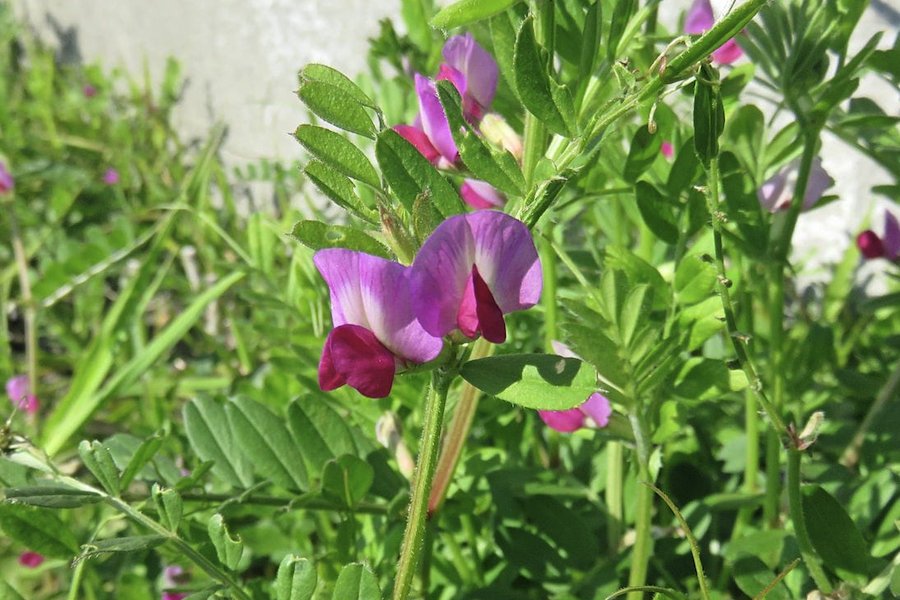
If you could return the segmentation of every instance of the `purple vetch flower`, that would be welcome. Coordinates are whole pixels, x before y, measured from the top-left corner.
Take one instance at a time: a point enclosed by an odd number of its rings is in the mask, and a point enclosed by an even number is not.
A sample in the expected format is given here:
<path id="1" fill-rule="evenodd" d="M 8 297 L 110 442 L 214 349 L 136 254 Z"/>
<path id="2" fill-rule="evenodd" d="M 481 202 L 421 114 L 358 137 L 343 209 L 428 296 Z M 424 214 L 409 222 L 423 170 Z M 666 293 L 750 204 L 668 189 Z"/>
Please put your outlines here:
<path id="1" fill-rule="evenodd" d="M 120 181 L 120 177 L 117 171 L 113 168 L 109 168 L 104 174 L 102 178 L 103 183 L 110 185 L 115 185 Z"/>
<path id="2" fill-rule="evenodd" d="M 162 594 L 162 600 L 182 600 L 189 595 L 185 592 L 174 592 L 165 590 L 177 587 L 184 584 L 188 578 L 181 566 L 175 565 L 166 566 L 163 572 L 163 577 L 162 586 L 164 590 Z"/>
<path id="3" fill-rule="evenodd" d="M 684 32 L 688 34 L 700 34 L 709 30 L 715 24 L 715 18 L 710 0 L 694 0 L 687 14 L 684 26 Z M 731 64 L 740 58 L 744 53 L 733 37 L 712 53 L 713 60 L 720 64 Z"/>
<path id="4" fill-rule="evenodd" d="M 587 400 L 577 407 L 571 409 L 556 411 L 542 410 L 538 411 L 540 417 L 548 426 L 557 431 L 567 433 L 583 428 L 592 424 L 600 429 L 607 425 L 612 412 L 610 404 L 607 398 L 597 391 L 589 396 Z M 560 356 L 581 359 L 569 349 L 566 345 L 556 341 L 552 341 L 553 351 Z"/>
<path id="5" fill-rule="evenodd" d="M 506 197 L 489 184 L 483 181 L 472 179 L 466 179 L 460 189 L 460 194 L 464 201 L 471 206 L 476 209 L 502 208 L 506 202 Z"/>
<path id="6" fill-rule="evenodd" d="M 425 363 L 437 357 L 444 345 L 439 336 L 430 335 L 417 321 L 410 302 L 410 285 L 411 269 L 397 263 L 358 252 L 337 248 L 317 251 L 313 260 L 329 287 L 334 328 L 328 335 L 319 366 L 319 383 L 322 391 L 329 391 L 347 384 L 369 398 L 387 397 L 391 390 L 395 372 L 411 363 Z"/>
<path id="7" fill-rule="evenodd" d="M 670 159 L 674 156 L 674 148 L 672 144 L 667 141 L 663 141 L 661 147 L 661 152 L 665 158 Z"/>
<path id="8" fill-rule="evenodd" d="M 796 184 L 800 163 L 799 157 L 785 166 L 761 185 L 757 193 L 759 201 L 763 208 L 775 213 L 789 208 Z M 826 190 L 833 185 L 834 181 L 824 169 L 820 158 L 816 157 L 812 163 L 809 178 L 803 199 L 802 211 L 809 210 L 817 204 Z"/>
<path id="9" fill-rule="evenodd" d="M 20 554 L 18 558 L 19 565 L 29 568 L 35 568 L 41 565 L 45 561 L 45 557 L 42 555 L 32 551 L 25 551 Z"/>
<path id="10" fill-rule="evenodd" d="M 14 189 L 14 179 L 7 169 L 3 161 L 0 161 L 0 194 L 4 194 Z"/>
<path id="11" fill-rule="evenodd" d="M 33 415 L 39 410 L 39 402 L 35 395 L 31 393 L 30 385 L 28 376 L 23 374 L 10 378 L 5 385 L 6 392 L 12 402 L 17 405 L 19 409 L 25 410 L 29 415 Z"/>
<path id="12" fill-rule="evenodd" d="M 97 95 L 97 91 L 96 87 L 88 83 L 83 85 L 82 90 L 83 95 L 87 98 L 92 98 Z"/>
<path id="13" fill-rule="evenodd" d="M 497 211 L 485 210 L 451 217 L 440 224 L 422 246 L 412 266 L 410 285 L 413 309 L 424 330 L 433 336 L 441 337 L 459 329 L 467 338 L 474 339 L 481 335 L 490 342 L 501 343 L 507 338 L 503 314 L 529 308 L 538 302 L 542 286 L 541 266 L 530 232 L 524 224 L 513 217 Z"/>
<path id="14" fill-rule="evenodd" d="M 452 79 L 462 97 L 464 110 L 468 119 L 476 124 L 491 104 L 496 92 L 499 70 L 497 64 L 488 52 L 475 42 L 471 33 L 450 37 L 445 44 L 442 53 L 447 65 L 461 75 L 464 83 L 462 88 Z"/>
<path id="15" fill-rule="evenodd" d="M 900 223 L 890 211 L 885 210 L 883 237 L 878 236 L 873 230 L 867 230 L 860 233 L 856 240 L 857 246 L 866 259 L 885 258 L 893 262 L 897 261 L 900 256 Z"/>

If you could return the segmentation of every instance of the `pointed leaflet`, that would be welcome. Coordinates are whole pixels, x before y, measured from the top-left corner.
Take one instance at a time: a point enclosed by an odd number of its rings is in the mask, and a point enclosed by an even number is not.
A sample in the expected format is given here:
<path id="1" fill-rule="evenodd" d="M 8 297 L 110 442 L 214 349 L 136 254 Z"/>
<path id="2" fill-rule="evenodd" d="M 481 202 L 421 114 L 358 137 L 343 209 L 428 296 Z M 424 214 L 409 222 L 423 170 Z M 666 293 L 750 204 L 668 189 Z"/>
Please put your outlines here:
<path id="1" fill-rule="evenodd" d="M 343 90 L 336 86 L 327 83 L 315 81 L 309 81 L 302 84 L 298 92 L 299 97 L 311 111 L 325 121 L 334 125 L 341 129 L 373 139 L 375 138 L 376 129 L 366 109 Z"/>
<path id="2" fill-rule="evenodd" d="M 337 205 L 358 217 L 373 224 L 378 224 L 377 213 L 365 205 L 356 193 L 354 185 L 350 179 L 318 160 L 312 160 L 306 166 L 303 172 L 320 191 Z"/>
<path id="3" fill-rule="evenodd" d="M 317 585 L 317 576 L 315 566 L 305 558 L 290 554 L 283 559 L 278 569 L 275 584 L 276 600 L 311 600 Z"/>
<path id="4" fill-rule="evenodd" d="M 287 424 L 293 440 L 303 457 L 311 476 L 318 478 L 327 462 L 332 459 L 344 454 L 358 455 L 352 433 L 345 419 L 322 398 L 311 394 L 304 394 L 292 401 L 287 410 Z"/>
<path id="5" fill-rule="evenodd" d="M 642 180 L 636 183 L 635 192 L 638 208 L 648 228 L 662 241 L 672 245 L 677 244 L 679 237 L 678 223 L 671 204 L 667 202 L 652 184 Z"/>
<path id="6" fill-rule="evenodd" d="M 299 72 L 298 77 L 301 85 L 307 82 L 320 82 L 329 84 L 338 88 L 356 102 L 364 106 L 377 110 L 377 106 L 354 82 L 337 70 L 327 66 L 313 63 L 307 65 Z"/>
<path id="7" fill-rule="evenodd" d="M 299 126 L 295 132 L 295 137 L 306 150 L 326 164 L 351 178 L 356 179 L 377 189 L 381 189 L 381 181 L 376 170 L 362 151 L 341 135 L 328 129 L 308 124 Z"/>
<path id="8" fill-rule="evenodd" d="M 460 0 L 450 5 L 445 7 L 434 16 L 431 22 L 433 27 L 441 29 L 451 29 L 469 24 L 499 14 L 515 4 L 520 0 Z"/>
<path id="9" fill-rule="evenodd" d="M 320 250 L 326 248 L 343 248 L 389 259 L 391 255 L 390 251 L 380 242 L 367 233 L 353 227 L 337 225 L 329 225 L 315 220 L 306 220 L 295 223 L 290 235 L 299 242 L 314 250 Z"/>
<path id="10" fill-rule="evenodd" d="M 546 50 L 539 46 L 535 38 L 533 26 L 533 17 L 529 17 L 523 21 L 517 36 L 514 60 L 514 70 L 515 86 L 522 102 L 528 111 L 543 121 L 550 130 L 563 136 L 572 137 L 575 119 L 573 102 L 567 88 L 556 83 L 549 75 L 547 65 Z"/>
<path id="11" fill-rule="evenodd" d="M 386 180 L 406 210 L 411 214 L 416 200 L 421 194 L 429 194 L 438 210 L 446 217 L 463 212 L 464 208 L 462 200 L 454 188 L 415 147 L 394 130 L 389 129 L 380 133 L 376 142 L 376 157 Z"/>
<path id="12" fill-rule="evenodd" d="M 719 93 L 718 72 L 708 64 L 701 64 L 700 72 L 695 81 L 695 87 L 693 111 L 694 137 L 695 148 L 698 156 L 704 167 L 709 168 L 711 160 L 719 155 L 719 144 L 718 139 L 724 128 L 724 110 Z"/>
<path id="13" fill-rule="evenodd" d="M 253 483 L 252 467 L 247 457 L 234 439 L 222 404 L 211 399 L 195 398 L 184 405 L 183 418 L 187 435 L 192 447 L 201 459 L 213 461 L 212 472 L 235 488 L 249 488 Z"/>
<path id="14" fill-rule="evenodd" d="M 332 600 L 376 600 L 382 597 L 375 575 L 364 565 L 359 563 L 355 563 L 344 566 L 335 584 Z"/>

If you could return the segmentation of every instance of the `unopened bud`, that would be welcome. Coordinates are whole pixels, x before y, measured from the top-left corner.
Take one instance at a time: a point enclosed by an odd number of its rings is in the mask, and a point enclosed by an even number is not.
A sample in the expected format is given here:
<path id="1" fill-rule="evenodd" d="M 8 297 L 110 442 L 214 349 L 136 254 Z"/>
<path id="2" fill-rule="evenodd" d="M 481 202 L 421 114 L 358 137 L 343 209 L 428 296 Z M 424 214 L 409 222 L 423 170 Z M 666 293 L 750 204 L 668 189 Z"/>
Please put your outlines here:
<path id="1" fill-rule="evenodd" d="M 486 139 L 494 145 L 502 149 L 510 152 L 517 160 L 521 160 L 523 151 L 522 140 L 512 127 L 498 114 L 493 113 L 486 113 L 479 124 L 479 129 Z"/>

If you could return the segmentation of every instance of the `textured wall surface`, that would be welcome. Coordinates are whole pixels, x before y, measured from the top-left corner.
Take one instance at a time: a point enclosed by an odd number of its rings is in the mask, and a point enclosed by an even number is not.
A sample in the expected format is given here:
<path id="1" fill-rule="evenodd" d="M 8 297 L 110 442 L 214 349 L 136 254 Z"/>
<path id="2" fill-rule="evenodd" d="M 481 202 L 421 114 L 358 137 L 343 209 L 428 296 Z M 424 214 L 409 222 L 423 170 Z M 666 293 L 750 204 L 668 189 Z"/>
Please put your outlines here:
<path id="1" fill-rule="evenodd" d="M 235 165 L 263 158 L 298 159 L 300 147 L 289 135 L 304 118 L 304 109 L 295 94 L 297 70 L 308 62 L 324 62 L 351 74 L 364 70 L 368 38 L 378 33 L 378 20 L 397 10 L 398 2 L 389 0 L 155 0 L 18 0 L 18 12 L 45 40 L 60 45 L 65 60 L 101 61 L 105 68 L 121 67 L 134 76 L 143 72 L 145 61 L 157 81 L 169 55 L 180 60 L 187 80 L 183 98 L 175 116 L 176 126 L 189 136 L 205 136 L 212 124 L 221 119 L 230 126 L 224 157 Z"/>

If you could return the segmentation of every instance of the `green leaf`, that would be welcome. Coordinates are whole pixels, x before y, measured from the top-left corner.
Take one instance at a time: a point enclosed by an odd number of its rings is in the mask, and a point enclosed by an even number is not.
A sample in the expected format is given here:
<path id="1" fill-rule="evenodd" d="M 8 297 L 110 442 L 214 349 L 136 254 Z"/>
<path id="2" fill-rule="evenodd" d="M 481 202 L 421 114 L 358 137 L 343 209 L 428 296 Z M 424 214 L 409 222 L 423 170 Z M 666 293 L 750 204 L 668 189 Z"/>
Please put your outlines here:
<path id="1" fill-rule="evenodd" d="M 802 488 L 802 500 L 803 516 L 812 545 L 825 564 L 831 568 L 861 577 L 863 582 L 868 572 L 869 548 L 852 519 L 847 513 L 842 504 L 821 487 L 816 485 L 807 485 Z"/>
<path id="2" fill-rule="evenodd" d="M 153 458 L 162 445 L 164 438 L 158 434 L 154 435 L 144 439 L 129 461 L 120 478 L 120 484 L 121 488 L 127 489 L 134 478 Z"/>
<path id="3" fill-rule="evenodd" d="M 544 354 L 523 354 L 490 357 L 467 362 L 462 366 L 461 375 L 466 381 L 488 394 L 524 407 L 546 410 L 565 410 L 579 405 L 598 389 L 595 372 L 588 364 L 576 359 Z"/>
<path id="4" fill-rule="evenodd" d="M 636 255 L 627 248 L 616 246 L 608 246 L 605 251 L 605 258 L 604 262 L 607 269 L 623 271 L 628 277 L 629 281 L 632 285 L 647 283 L 653 288 L 654 309 L 662 308 L 669 305 L 671 294 L 669 286 L 656 268 Z"/>
<path id="5" fill-rule="evenodd" d="M 652 184 L 642 180 L 635 185 L 635 192 L 638 208 L 645 223 L 652 233 L 661 240 L 671 245 L 677 245 L 679 237 L 678 221 L 671 203 L 666 200 Z"/>
<path id="6" fill-rule="evenodd" d="M 363 564 L 354 563 L 344 566 L 335 584 L 332 600 L 375 600 L 383 598 L 374 574 Z"/>
<path id="7" fill-rule="evenodd" d="M 82 490 L 58 484 L 52 485 L 41 485 L 20 487 L 12 489 L 4 489 L 4 495 L 7 500 L 29 505 L 55 509 L 74 508 L 96 503 L 104 499 L 101 495 L 90 491 Z"/>
<path id="8" fill-rule="evenodd" d="M 91 558 L 103 553 L 135 552 L 154 548 L 168 541 L 168 536 L 162 535 L 145 535 L 107 539 L 98 541 L 84 545 L 84 550 L 77 560 L 82 560 L 86 558 Z"/>
<path id="9" fill-rule="evenodd" d="M 429 55 L 434 42 L 433 35 L 426 11 L 425 0 L 401 0 L 401 14 L 403 22 L 406 26 L 408 37 L 418 46 L 424 51 L 425 55 Z M 430 8 L 431 2 L 428 2 Z"/>
<path id="10" fill-rule="evenodd" d="M 208 534 L 215 548 L 219 562 L 231 570 L 236 570 L 243 552 L 243 543 L 239 535 L 234 539 L 229 533 L 225 524 L 224 519 L 221 514 L 217 513 L 210 518 L 208 525 Z"/>
<path id="11" fill-rule="evenodd" d="M 266 407 L 258 402 L 247 398 L 237 397 L 225 404 L 225 411 L 236 442 L 253 466 L 254 470 L 283 488 L 304 491 L 308 489 L 308 479 L 306 469 L 293 443 L 283 418 L 277 416 Z"/>
<path id="12" fill-rule="evenodd" d="M 84 464 L 97 479 L 108 493 L 114 496 L 118 495 L 120 488 L 119 474 L 108 448 L 98 441 L 90 442 L 83 440 L 78 447 L 78 452 Z"/>
<path id="13" fill-rule="evenodd" d="M 354 185 L 350 179 L 319 160 L 311 160 L 304 169 L 304 173 L 316 187 L 322 193 L 340 207 L 362 219 L 372 223 L 377 223 L 377 213 L 366 206 L 356 193 Z"/>
<path id="14" fill-rule="evenodd" d="M 637 0 L 617 0 L 611 20 L 607 44 L 607 58 L 611 63 L 614 62 L 620 51 L 619 45 L 628 24 L 635 12 L 637 7 Z"/>
<path id="15" fill-rule="evenodd" d="M 7 501 L 0 503 L 0 527 L 10 539 L 20 543 L 37 553 L 47 557 L 69 559 L 78 553 L 79 545 L 71 531 L 56 514 L 46 509 Z"/>
<path id="16" fill-rule="evenodd" d="M 406 210 L 411 214 L 416 200 L 422 194 L 428 195 L 442 215 L 449 217 L 463 212 L 464 206 L 461 198 L 454 188 L 414 146 L 392 129 L 387 129 L 380 133 L 376 142 L 376 156 L 385 178 Z"/>
<path id="17" fill-rule="evenodd" d="M 308 124 L 304 124 L 299 126 L 295 132 L 296 139 L 313 155 L 329 166 L 351 178 L 358 180 L 371 186 L 377 190 L 381 188 L 381 181 L 375 168 L 362 151 L 341 135 L 328 129 Z"/>
<path id="18" fill-rule="evenodd" d="M 734 581 L 743 592 L 751 597 L 755 597 L 767 587 L 775 578 L 776 574 L 759 558 L 755 556 L 742 556 L 734 562 L 733 573 Z M 781 582 L 767 593 L 765 597 L 768 600 L 790 600 L 791 596 L 783 582 Z"/>
<path id="19" fill-rule="evenodd" d="M 187 435 L 193 449 L 202 460 L 213 461 L 212 471 L 218 477 L 235 488 L 249 488 L 253 483 L 252 465 L 246 455 L 238 445 L 229 426 L 224 407 L 220 402 L 206 398 L 196 398 L 184 404 L 183 419 Z"/>
<path id="20" fill-rule="evenodd" d="M 444 80 L 436 83 L 437 92 L 450 126 L 451 131 L 462 160 L 475 177 L 492 185 L 505 193 L 520 196 L 524 194 L 525 180 L 515 159 L 509 152 L 494 152 L 485 143 L 483 138 L 475 132 L 463 116 L 462 102 L 458 92 L 451 82 Z"/>
<path id="21" fill-rule="evenodd" d="M 332 84 L 315 81 L 307 81 L 301 85 L 298 95 L 311 111 L 325 121 L 332 124 L 341 129 L 373 139 L 375 138 L 376 128 L 365 108 L 343 89 Z"/>
<path id="22" fill-rule="evenodd" d="M 637 130 L 632 138 L 627 159 L 624 167 L 623 176 L 626 182 L 634 184 L 637 180 L 658 158 L 661 154 L 662 136 L 651 134 L 647 125 L 643 125 Z"/>
<path id="23" fill-rule="evenodd" d="M 516 28 L 511 20 L 513 12 L 509 11 L 497 15 L 490 20 L 490 27 L 491 39 L 494 53 L 500 72 L 513 91 L 517 93 L 515 89 L 514 60 L 514 52 L 516 37 Z"/>
<path id="24" fill-rule="evenodd" d="M 312 63 L 307 65 L 299 72 L 298 76 L 300 84 L 303 85 L 308 82 L 319 82 L 328 84 L 338 88 L 346 95 L 359 104 L 377 110 L 377 105 L 351 80 L 339 71 L 326 65 Z"/>
<path id="25" fill-rule="evenodd" d="M 678 303 L 683 305 L 692 304 L 707 299 L 713 291 L 717 276 L 716 268 L 712 262 L 704 260 L 699 256 L 693 255 L 684 258 L 679 264 L 676 270 L 674 284 L 675 296 Z"/>
<path id="26" fill-rule="evenodd" d="M 533 24 L 533 17 L 529 16 L 523 22 L 518 32 L 514 60 L 514 69 L 515 85 L 519 96 L 526 109 L 541 120 L 552 132 L 571 138 L 574 128 L 574 104 L 567 88 L 558 84 L 549 76 L 546 50 L 539 46 L 535 38 Z"/>
<path id="27" fill-rule="evenodd" d="M 339 500 L 347 508 L 351 508 L 364 498 L 371 487 L 374 479 L 374 470 L 368 463 L 352 455 L 343 455 L 326 463 L 322 478 L 322 485 L 323 491 Z"/>
<path id="28" fill-rule="evenodd" d="M 281 562 L 278 569 L 275 584 L 276 600 L 312 600 L 317 584 L 317 573 L 314 565 L 306 559 L 289 553 Z"/>
<path id="29" fill-rule="evenodd" d="M 0 578 L 0 600 L 24 600 L 20 593 L 8 583 Z"/>
<path id="30" fill-rule="evenodd" d="M 328 461 L 344 454 L 358 455 L 351 431 L 344 417 L 339 414 L 325 401 L 320 397 L 309 394 L 301 396 L 292 401 L 287 410 L 287 425 L 294 442 L 306 462 L 309 473 L 317 475 L 321 473 Z"/>
<path id="31" fill-rule="evenodd" d="M 627 350 L 631 347 L 635 333 L 641 325 L 646 326 L 652 302 L 652 288 L 646 284 L 642 284 L 633 287 L 629 292 L 623 305 L 618 321 L 619 333 L 622 346 Z"/>
<path id="32" fill-rule="evenodd" d="M 601 0 L 595 0 L 588 8 L 585 19 L 582 35 L 582 44 L 579 65 L 579 79 L 585 85 L 594 72 L 600 57 L 599 52 L 601 43 L 602 23 L 602 7 Z"/>
<path id="33" fill-rule="evenodd" d="M 695 81 L 693 112 L 694 142 L 697 155 L 704 167 L 708 168 L 712 159 L 717 157 L 719 153 L 719 138 L 724 128 L 724 109 L 719 94 L 718 75 L 714 68 L 706 64 L 701 64 L 700 72 Z"/>
<path id="34" fill-rule="evenodd" d="M 451 29 L 471 24 L 480 20 L 494 16 L 515 4 L 520 0 L 460 0 L 439 11 L 433 18 L 431 22 L 433 27 L 441 29 Z"/>
<path id="35" fill-rule="evenodd" d="M 154 484 L 151 490 L 151 495 L 159 513 L 159 521 L 168 529 L 172 531 L 177 531 L 183 512 L 183 502 L 178 492 L 172 489 L 161 489 L 158 484 Z"/>
<path id="36" fill-rule="evenodd" d="M 336 225 L 329 225 L 315 220 L 306 220 L 295 223 L 290 235 L 299 242 L 314 250 L 318 250 L 326 248 L 344 248 L 390 259 L 392 254 L 384 245 L 365 232 L 355 227 Z"/>

